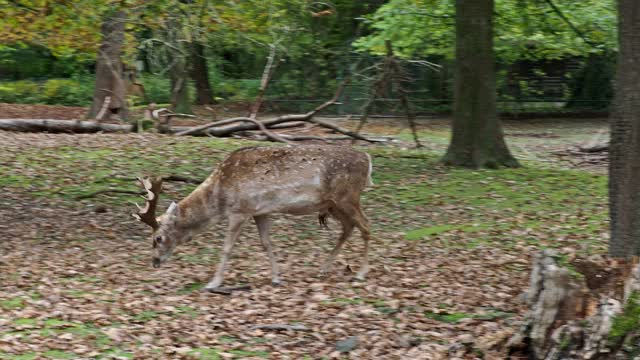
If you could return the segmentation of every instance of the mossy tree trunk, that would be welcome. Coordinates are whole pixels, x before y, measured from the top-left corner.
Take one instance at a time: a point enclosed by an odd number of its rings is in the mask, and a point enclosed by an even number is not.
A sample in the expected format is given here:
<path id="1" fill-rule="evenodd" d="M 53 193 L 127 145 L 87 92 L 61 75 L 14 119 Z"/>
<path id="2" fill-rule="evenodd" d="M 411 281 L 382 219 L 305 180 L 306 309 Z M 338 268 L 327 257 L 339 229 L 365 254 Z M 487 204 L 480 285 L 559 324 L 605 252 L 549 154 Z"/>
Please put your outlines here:
<path id="1" fill-rule="evenodd" d="M 177 113 L 182 113 L 191 114 L 192 112 L 188 84 L 189 76 L 185 57 L 180 54 L 175 54 L 176 58 L 170 72 L 171 76 L 171 100 L 172 110 Z"/>
<path id="2" fill-rule="evenodd" d="M 493 27 L 492 18 L 494 6 L 494 0 L 456 0 L 456 55 L 454 101 L 454 117 L 452 138 L 443 162 L 450 165 L 477 168 L 481 167 L 496 168 L 501 166 L 516 167 L 519 163 L 510 153 L 504 140 L 500 123 L 497 116 L 496 103 L 495 67 L 493 49 Z"/>
<path id="3" fill-rule="evenodd" d="M 618 0 L 619 18 L 619 53 L 615 87 L 615 94 L 611 119 L 611 131 L 609 176 L 609 188 L 611 225 L 611 236 L 609 246 L 610 255 L 616 257 L 640 256 L 640 1 L 634 0 Z"/>
<path id="4" fill-rule="evenodd" d="M 111 117 L 118 117 L 125 120 L 127 116 L 126 91 L 125 82 L 123 78 L 123 67 L 121 59 L 122 46 L 124 42 L 125 22 L 125 12 L 121 10 L 117 10 L 105 18 L 101 28 L 102 40 L 97 56 L 96 69 L 96 78 L 95 87 L 92 104 L 88 113 L 87 117 L 100 120 L 107 120 Z"/>
<path id="5" fill-rule="evenodd" d="M 172 110 L 177 113 L 192 114 L 191 101 L 189 91 L 189 72 L 188 61 L 190 52 L 186 45 L 185 37 L 183 33 L 183 25 L 179 17 L 174 16 L 168 20 L 166 32 L 166 41 L 171 45 L 168 49 L 169 62 L 171 66 L 169 71 L 170 75 L 171 93 L 170 100 Z"/>

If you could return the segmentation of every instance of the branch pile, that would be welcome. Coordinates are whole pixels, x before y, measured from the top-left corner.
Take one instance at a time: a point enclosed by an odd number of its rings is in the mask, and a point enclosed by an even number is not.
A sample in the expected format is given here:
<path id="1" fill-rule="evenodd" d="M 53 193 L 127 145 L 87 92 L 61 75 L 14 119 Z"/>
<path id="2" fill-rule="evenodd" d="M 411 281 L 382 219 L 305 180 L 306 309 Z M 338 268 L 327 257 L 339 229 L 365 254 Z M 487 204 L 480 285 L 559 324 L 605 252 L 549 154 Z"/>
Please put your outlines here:
<path id="1" fill-rule="evenodd" d="M 157 127 L 162 132 L 183 136 L 244 137 L 256 135 L 250 132 L 259 132 L 253 139 L 275 141 L 289 143 L 293 141 L 314 140 L 327 141 L 351 139 L 372 142 L 383 142 L 389 140 L 384 138 L 370 138 L 323 120 L 315 119 L 316 114 L 337 102 L 348 81 L 344 81 L 338 88 L 333 98 L 304 114 L 289 114 L 265 120 L 256 120 L 254 116 L 229 118 L 194 127 L 170 126 L 170 121 L 167 116 L 163 117 L 156 114 L 154 117 L 156 121 L 161 122 Z M 114 124 L 85 121 L 41 119 L 0 119 L 0 130 L 26 132 L 79 133 L 98 133 L 131 132 L 136 130 L 141 125 L 123 124 Z M 271 130 L 295 128 L 304 128 L 307 124 L 327 129 L 331 132 L 341 134 L 342 136 L 327 137 L 307 134 L 294 135 L 279 134 Z M 182 114 L 172 114 L 177 116 Z"/>

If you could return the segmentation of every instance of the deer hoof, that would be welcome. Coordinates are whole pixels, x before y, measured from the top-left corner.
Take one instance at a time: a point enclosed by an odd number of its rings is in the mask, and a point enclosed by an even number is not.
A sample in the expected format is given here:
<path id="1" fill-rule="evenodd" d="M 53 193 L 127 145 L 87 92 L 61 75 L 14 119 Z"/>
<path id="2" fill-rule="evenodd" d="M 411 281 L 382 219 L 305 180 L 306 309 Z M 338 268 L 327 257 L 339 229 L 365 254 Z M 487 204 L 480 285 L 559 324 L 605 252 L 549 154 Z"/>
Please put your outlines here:
<path id="1" fill-rule="evenodd" d="M 204 292 L 217 294 L 228 295 L 229 295 L 233 292 L 229 289 L 228 289 L 221 287 L 206 287 L 201 290 Z"/>

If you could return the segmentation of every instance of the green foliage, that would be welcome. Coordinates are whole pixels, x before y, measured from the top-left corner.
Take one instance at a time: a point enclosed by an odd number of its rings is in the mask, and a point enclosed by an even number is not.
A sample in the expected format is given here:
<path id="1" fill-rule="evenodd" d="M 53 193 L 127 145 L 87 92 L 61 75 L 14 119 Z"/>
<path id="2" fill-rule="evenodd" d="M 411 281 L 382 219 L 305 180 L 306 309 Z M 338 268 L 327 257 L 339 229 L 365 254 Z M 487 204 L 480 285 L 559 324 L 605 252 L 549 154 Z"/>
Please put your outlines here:
<path id="1" fill-rule="evenodd" d="M 589 44 L 583 39 L 544 1 L 512 0 L 495 0 L 495 49 L 497 57 L 501 62 L 510 63 L 522 59 L 533 60 L 554 59 L 598 53 L 616 49 L 616 20 L 615 1 L 611 0 L 578 0 L 554 1 L 557 6 L 584 35 Z M 455 5 L 453 0 L 442 1 L 436 0 L 391 0 L 373 15 L 366 18 L 374 34 L 359 39 L 356 43 L 356 48 L 378 54 L 384 54 L 384 41 L 388 39 L 392 41 L 399 55 L 407 57 L 421 57 L 431 55 L 443 55 L 449 58 L 453 57 L 455 42 L 454 25 Z"/>
<path id="2" fill-rule="evenodd" d="M 40 85 L 35 82 L 27 80 L 20 81 L 0 83 L 0 102 L 13 103 L 37 103 L 41 100 L 40 91 Z"/>
<path id="3" fill-rule="evenodd" d="M 45 82 L 42 88 L 42 94 L 44 102 L 48 104 L 71 105 L 84 105 L 90 103 L 93 92 L 93 84 L 89 82 L 84 82 L 72 79 L 52 79 Z"/>
<path id="4" fill-rule="evenodd" d="M 86 76 L 69 79 L 50 79 L 40 83 L 28 80 L 24 80 L 11 82 L 0 82 L 0 102 L 31 104 L 49 104 L 75 106 L 85 106 L 90 104 L 93 93 L 93 80 Z"/>
<path id="5" fill-rule="evenodd" d="M 0 45 L 0 77 L 9 80 L 17 80 L 33 78 L 56 78 L 68 77 L 85 73 L 87 66 L 94 60 L 81 56 L 72 55 L 64 56 L 55 56 L 46 47 L 36 45 L 15 44 L 10 46 Z"/>
<path id="6" fill-rule="evenodd" d="M 617 344 L 624 340 L 628 336 L 634 334 L 639 337 L 640 333 L 640 292 L 636 291 L 632 293 L 624 307 L 623 313 L 615 317 L 609 336 L 609 342 L 613 344 Z"/>
<path id="7" fill-rule="evenodd" d="M 14 297 L 16 298 L 12 298 L 4 300 L 0 300 L 0 308 L 7 310 L 20 309 L 24 307 L 25 305 L 22 298 L 20 297 Z"/>

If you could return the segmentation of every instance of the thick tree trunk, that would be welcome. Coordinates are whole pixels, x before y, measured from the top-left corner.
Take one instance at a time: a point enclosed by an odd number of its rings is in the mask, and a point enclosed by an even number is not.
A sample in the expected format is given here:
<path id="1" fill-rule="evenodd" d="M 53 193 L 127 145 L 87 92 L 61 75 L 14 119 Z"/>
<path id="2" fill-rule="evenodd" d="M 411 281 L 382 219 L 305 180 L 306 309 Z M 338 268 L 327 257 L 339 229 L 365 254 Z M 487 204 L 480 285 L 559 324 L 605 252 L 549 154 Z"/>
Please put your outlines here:
<path id="1" fill-rule="evenodd" d="M 615 94 L 613 112 L 611 118 L 611 137 L 609 153 L 610 160 L 609 169 L 609 188 L 611 225 L 611 237 L 609 245 L 609 254 L 616 257 L 626 257 L 640 254 L 640 2 L 636 0 L 618 0 L 619 24 L 619 54 L 615 88 Z"/>
<path id="2" fill-rule="evenodd" d="M 196 104 L 203 105 L 208 105 L 213 104 L 213 95 L 209 79 L 207 63 L 207 59 L 205 56 L 204 46 L 198 42 L 193 42 L 191 50 L 191 60 L 192 64 L 191 73 L 192 79 L 194 80 L 196 92 Z"/>
<path id="3" fill-rule="evenodd" d="M 121 53 L 124 40 L 125 16 L 125 12 L 120 9 L 104 20 L 101 30 L 102 36 L 102 42 L 97 56 L 95 89 L 92 104 L 88 114 L 88 118 L 93 118 L 99 120 L 107 120 L 112 117 L 118 117 L 124 120 L 127 116 L 126 95 L 126 86 L 123 77 L 123 68 L 121 60 Z"/>
<path id="4" fill-rule="evenodd" d="M 456 0 L 456 54 L 453 132 L 451 142 L 443 161 L 450 165 L 476 168 L 481 167 L 495 168 L 501 166 L 515 167 L 519 165 L 507 148 L 496 110 L 495 71 L 493 48 L 493 28 L 492 17 L 494 5 L 493 0 Z"/>

